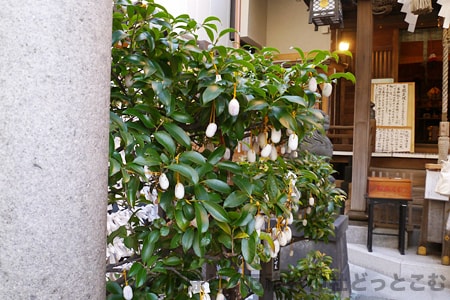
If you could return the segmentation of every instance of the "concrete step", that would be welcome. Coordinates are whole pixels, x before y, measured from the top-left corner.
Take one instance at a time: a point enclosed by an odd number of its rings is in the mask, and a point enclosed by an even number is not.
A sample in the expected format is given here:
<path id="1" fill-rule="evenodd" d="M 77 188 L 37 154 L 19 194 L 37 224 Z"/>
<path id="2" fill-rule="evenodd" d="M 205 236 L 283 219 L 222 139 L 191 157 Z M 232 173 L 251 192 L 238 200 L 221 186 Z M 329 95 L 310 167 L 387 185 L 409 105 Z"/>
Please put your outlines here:
<path id="1" fill-rule="evenodd" d="M 367 226 L 357 225 L 349 225 L 346 234 L 348 243 L 366 245 L 367 243 Z M 398 236 L 380 235 L 374 234 L 372 240 L 373 246 L 378 246 L 387 248 L 391 248 L 398 249 Z M 398 234 L 398 229 L 384 228 L 375 228 L 373 233 L 394 234 Z M 408 245 L 408 235 L 405 231 L 405 245 Z"/>
<path id="2" fill-rule="evenodd" d="M 441 259 L 439 255 L 417 255 L 417 247 L 410 247 L 405 251 L 405 255 L 401 255 L 397 249 L 377 246 L 373 246 L 373 252 L 368 252 L 365 245 L 349 243 L 347 244 L 349 264 L 373 271 L 393 279 L 397 278 L 406 282 L 420 284 L 428 286 L 433 277 L 437 286 L 441 285 L 446 288 L 450 288 L 450 266 L 441 265 Z"/>

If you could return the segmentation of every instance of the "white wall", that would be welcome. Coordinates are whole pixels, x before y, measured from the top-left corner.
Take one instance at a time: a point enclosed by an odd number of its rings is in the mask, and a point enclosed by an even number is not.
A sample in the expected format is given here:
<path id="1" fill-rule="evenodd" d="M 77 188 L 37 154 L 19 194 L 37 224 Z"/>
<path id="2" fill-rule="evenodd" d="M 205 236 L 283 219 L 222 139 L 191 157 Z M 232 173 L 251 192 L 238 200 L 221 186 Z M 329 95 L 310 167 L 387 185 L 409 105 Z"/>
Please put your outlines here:
<path id="1" fill-rule="evenodd" d="M 241 0 L 241 22 L 240 35 L 243 42 L 249 43 L 255 46 L 262 46 L 266 45 L 267 39 L 267 0 Z"/>
<path id="2" fill-rule="evenodd" d="M 308 8 L 303 0 L 241 0 L 242 4 L 241 36 L 254 41 L 261 46 L 266 46 L 278 48 L 281 53 L 291 53 L 296 51 L 290 49 L 291 46 L 298 47 L 305 51 L 317 49 L 326 50 L 330 50 L 331 37 L 330 33 L 323 33 L 325 27 L 319 27 L 319 31 L 314 31 L 314 25 L 309 23 L 309 13 Z M 215 16 L 221 19 L 220 30 L 230 27 L 230 12 L 231 0 L 155 0 L 155 2 L 162 5 L 167 8 L 170 13 L 175 16 L 186 13 L 199 22 L 201 22 L 209 16 Z M 220 44 L 229 46 L 233 46 L 228 34 L 220 40 Z M 207 36 L 203 31 L 198 38 L 208 40 Z"/>
<path id="3" fill-rule="evenodd" d="M 230 27 L 230 0 L 155 0 L 155 2 L 165 7 L 174 17 L 183 14 L 187 14 L 198 22 L 200 23 L 209 16 L 213 16 L 217 17 L 221 20 L 221 24 L 217 24 L 219 28 L 219 32 L 222 30 Z M 220 40 L 219 44 L 228 46 L 232 46 L 231 41 L 229 41 L 229 35 L 227 34 Z M 209 40 L 205 32 L 201 30 L 199 33 L 199 40 Z"/>
<path id="4" fill-rule="evenodd" d="M 326 50 L 330 50 L 331 37 L 331 33 L 322 33 L 324 27 L 319 27 L 319 31 L 314 31 L 314 25 L 309 23 L 309 12 L 307 7 L 303 0 L 268 0 L 267 17 L 267 35 L 266 45 L 272 47 L 278 48 L 281 53 L 285 53 L 296 52 L 289 49 L 292 46 L 301 48 L 304 52 L 316 49 Z"/>

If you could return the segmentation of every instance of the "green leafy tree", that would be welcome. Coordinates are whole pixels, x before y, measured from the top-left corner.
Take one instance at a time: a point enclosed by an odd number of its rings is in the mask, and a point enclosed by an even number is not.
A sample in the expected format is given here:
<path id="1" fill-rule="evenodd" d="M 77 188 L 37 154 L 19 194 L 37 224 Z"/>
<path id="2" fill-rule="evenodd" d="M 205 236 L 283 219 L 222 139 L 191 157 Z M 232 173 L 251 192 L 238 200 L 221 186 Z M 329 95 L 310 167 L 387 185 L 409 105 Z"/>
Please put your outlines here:
<path id="1" fill-rule="evenodd" d="M 281 279 L 275 283 L 275 292 L 277 299 L 310 300 L 320 299 L 323 300 L 337 300 L 341 299 L 338 293 L 333 292 L 326 284 L 330 282 L 335 276 L 335 270 L 330 268 L 332 258 L 318 251 L 310 252 L 305 258 L 299 260 L 295 266 L 289 266 L 289 270 L 285 271 L 281 273 Z"/>
<path id="2" fill-rule="evenodd" d="M 333 79 L 343 77 L 354 81 L 353 75 L 338 73 L 327 76 L 328 61 L 338 59 L 338 54 L 325 51 L 312 51 L 307 54 L 297 48 L 301 61 L 289 68 L 274 62 L 275 48 L 239 49 L 217 45 L 218 39 L 234 30 L 228 29 L 219 32 L 217 28 L 218 18 L 210 17 L 200 23 L 185 15 L 173 17 L 163 7 L 152 2 L 132 4 L 124 0 L 114 2 L 110 121 L 109 204 L 132 210 L 128 223 L 117 228 L 107 237 L 110 244 L 121 238 L 130 255 L 108 266 L 110 275 L 107 287 L 110 299 L 122 299 L 122 285 L 133 287 L 134 299 L 158 299 L 158 294 L 170 299 L 185 299 L 190 291 L 195 299 L 206 299 L 206 292 L 197 293 L 192 282 L 207 282 L 213 296 L 224 294 L 234 299 L 252 294 L 262 295 L 264 291 L 260 283 L 245 272 L 248 268 L 260 269 L 261 262 L 267 262 L 277 252 L 280 236 L 288 237 L 293 224 L 310 239 L 326 239 L 333 230 L 333 216 L 345 197 L 329 179 L 333 170 L 327 159 L 298 151 L 296 144 L 316 130 L 323 131 L 323 117 L 316 108 L 324 92 L 328 93 Z M 138 216 L 146 204 L 157 205 L 160 217 L 145 223 Z M 210 41 L 198 41 L 198 33 L 205 30 Z M 215 271 L 208 275 L 201 269 L 208 265 Z M 116 267 L 131 266 L 124 274 Z M 268 227 L 270 219 L 277 225 Z"/>

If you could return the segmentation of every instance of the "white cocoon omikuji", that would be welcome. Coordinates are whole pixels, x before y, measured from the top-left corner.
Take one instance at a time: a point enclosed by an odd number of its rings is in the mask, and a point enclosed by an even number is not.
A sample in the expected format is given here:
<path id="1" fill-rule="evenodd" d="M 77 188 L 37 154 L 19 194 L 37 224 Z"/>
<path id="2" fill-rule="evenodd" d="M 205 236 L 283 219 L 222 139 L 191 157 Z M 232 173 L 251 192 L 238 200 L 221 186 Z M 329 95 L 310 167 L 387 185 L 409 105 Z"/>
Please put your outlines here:
<path id="1" fill-rule="evenodd" d="M 314 205 L 315 201 L 316 200 L 312 197 L 310 197 L 309 200 L 309 205 L 312 206 Z"/>
<path id="2" fill-rule="evenodd" d="M 286 246 L 287 242 L 287 239 L 285 234 L 284 231 L 281 231 L 278 235 L 278 240 L 281 247 Z"/>
<path id="3" fill-rule="evenodd" d="M 293 223 L 293 214 L 291 213 L 290 212 L 289 216 L 286 221 L 287 221 L 288 226 L 289 225 Z"/>
<path id="4" fill-rule="evenodd" d="M 240 105 L 237 99 L 233 98 L 229 103 L 228 106 L 228 110 L 230 115 L 233 116 L 237 116 L 239 114 L 240 106 Z"/>
<path id="5" fill-rule="evenodd" d="M 279 232 L 277 228 L 275 227 L 273 227 L 271 231 L 271 236 L 273 240 L 276 240 Z"/>
<path id="6" fill-rule="evenodd" d="M 256 154 L 254 150 L 253 149 L 249 149 L 247 152 L 247 161 L 251 163 L 255 162 L 256 160 Z"/>
<path id="7" fill-rule="evenodd" d="M 292 231 L 290 227 L 288 226 L 286 226 L 283 231 L 286 237 L 287 241 L 288 244 L 292 239 Z"/>
<path id="8" fill-rule="evenodd" d="M 277 256 L 280 250 L 280 245 L 278 240 L 277 239 L 273 241 L 274 245 L 274 247 L 273 251 L 271 247 L 269 247 L 269 251 L 272 258 L 278 257 Z"/>
<path id="9" fill-rule="evenodd" d="M 266 158 L 269 156 L 272 150 L 272 146 L 271 144 L 267 144 L 261 151 L 261 157 Z"/>
<path id="10" fill-rule="evenodd" d="M 205 135 L 209 138 L 213 137 L 215 134 L 217 130 L 217 124 L 213 123 L 209 123 L 206 129 Z"/>
<path id="11" fill-rule="evenodd" d="M 267 134 L 266 132 L 262 132 L 258 134 L 258 144 L 261 149 L 265 147 L 267 144 Z"/>
<path id="12" fill-rule="evenodd" d="M 162 173 L 159 177 L 159 184 L 162 189 L 165 190 L 169 187 L 169 181 L 165 173 Z"/>
<path id="13" fill-rule="evenodd" d="M 133 297 L 133 293 L 132 288 L 128 285 L 126 285 L 123 289 L 123 298 L 127 300 L 131 300 Z"/>
<path id="14" fill-rule="evenodd" d="M 315 77 L 311 77 L 308 83 L 308 88 L 310 91 L 315 92 L 317 91 L 317 81 Z"/>
<path id="15" fill-rule="evenodd" d="M 272 128 L 271 131 L 271 141 L 275 144 L 280 142 L 281 138 L 281 130 L 277 130 L 274 128 Z"/>
<path id="16" fill-rule="evenodd" d="M 277 159 L 278 155 L 278 153 L 276 147 L 272 145 L 272 147 L 270 155 L 270 159 L 273 161 L 275 161 Z"/>
<path id="17" fill-rule="evenodd" d="M 255 143 L 252 144 L 252 148 L 254 151 L 256 155 L 258 153 L 260 149 L 259 144 L 255 142 Z"/>
<path id="18" fill-rule="evenodd" d="M 295 151 L 298 147 L 298 136 L 294 133 L 290 135 L 289 134 L 288 144 L 288 148 L 293 151 Z"/>
<path id="19" fill-rule="evenodd" d="M 216 298 L 216 300 L 226 300 L 225 296 L 224 295 L 221 290 L 217 293 Z"/>
<path id="20" fill-rule="evenodd" d="M 263 215 L 262 215 L 259 214 L 255 216 L 255 230 L 258 230 L 263 229 L 263 228 L 265 224 L 265 219 Z"/>
<path id="21" fill-rule="evenodd" d="M 329 97 L 331 95 L 332 91 L 332 84 L 330 83 L 326 83 L 323 85 L 322 92 L 322 96 L 327 97 Z"/>
<path id="22" fill-rule="evenodd" d="M 125 86 L 127 87 L 131 87 L 134 83 L 133 77 L 129 74 L 125 77 Z"/>
<path id="23" fill-rule="evenodd" d="M 175 197 L 178 199 L 182 199 L 184 198 L 185 192 L 184 185 L 180 182 L 178 182 L 175 187 Z"/>
<path id="24" fill-rule="evenodd" d="M 280 151 L 281 155 L 284 155 L 286 152 L 286 148 L 284 145 L 280 147 Z"/>
<path id="25" fill-rule="evenodd" d="M 303 219 L 302 224 L 304 226 L 306 226 L 308 222 L 307 221 L 306 219 Z"/>
<path id="26" fill-rule="evenodd" d="M 231 157 L 231 152 L 229 148 L 227 147 L 225 150 L 224 156 L 222 157 L 226 160 L 229 160 Z"/>

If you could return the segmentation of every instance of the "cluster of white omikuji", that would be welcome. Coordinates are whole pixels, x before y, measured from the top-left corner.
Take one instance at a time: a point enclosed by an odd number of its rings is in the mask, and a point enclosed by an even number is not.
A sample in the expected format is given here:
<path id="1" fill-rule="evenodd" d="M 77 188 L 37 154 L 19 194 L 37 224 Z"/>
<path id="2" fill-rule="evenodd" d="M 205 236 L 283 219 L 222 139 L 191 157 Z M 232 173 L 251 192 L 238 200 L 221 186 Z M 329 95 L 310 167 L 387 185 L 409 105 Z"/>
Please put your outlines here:
<path id="1" fill-rule="evenodd" d="M 268 131 L 264 131 L 258 134 L 253 141 L 251 139 L 246 159 L 250 163 L 255 162 L 258 154 L 263 159 L 267 159 L 276 160 L 278 156 L 278 150 L 276 145 L 281 142 L 282 131 L 272 127 L 270 130 L 270 140 Z M 290 243 L 292 239 L 292 231 L 290 227 L 293 221 L 293 215 L 291 212 L 289 217 L 278 222 L 275 227 L 269 229 L 273 242 L 273 246 L 266 242 L 265 246 L 268 250 L 273 259 L 278 255 L 280 248 Z M 292 153 L 295 157 L 298 147 L 299 139 L 297 135 L 288 128 L 285 133 L 288 137 L 287 143 L 279 147 L 281 155 Z M 190 295 L 197 293 L 201 293 L 202 300 L 210 300 L 208 288 L 203 283 L 197 290 L 197 282 L 194 282 L 190 290 Z M 258 213 L 255 217 L 255 230 L 259 233 L 266 228 L 266 224 L 270 224 L 270 220 L 266 220 L 267 216 Z M 229 103 L 228 108 L 229 115 L 238 116 L 240 109 L 240 105 L 237 99 L 233 98 Z M 185 189 L 182 182 L 177 181 L 174 190 L 176 199 L 183 199 L 185 195 Z M 162 190 L 167 190 L 170 186 L 169 179 L 165 173 L 161 173 L 159 177 L 159 185 Z M 217 124 L 211 121 L 206 129 L 206 137 L 211 138 L 216 134 L 217 128 Z M 322 87 L 322 97 L 330 97 L 332 90 L 332 85 L 329 83 L 324 83 Z M 317 92 L 317 82 L 315 78 L 311 77 L 308 83 L 308 89 L 313 92 Z M 123 295 L 125 299 L 132 299 L 132 290 L 130 286 L 126 285 L 123 290 Z M 311 197 L 305 213 L 309 214 L 315 200 Z M 219 300 L 226 299 L 220 290 L 215 298 Z M 224 159 L 230 159 L 231 154 L 228 148 L 224 155 Z M 195 227 L 197 226 L 195 218 L 190 223 Z M 303 219 L 303 226 L 307 226 L 307 220 Z M 296 198 L 295 194 L 290 196 Z"/>
<path id="2" fill-rule="evenodd" d="M 249 148 L 247 152 L 247 161 L 251 163 L 256 161 L 257 156 L 259 153 L 260 158 L 265 159 L 269 158 L 272 160 L 276 160 L 278 156 L 278 150 L 276 145 L 281 142 L 282 131 L 272 127 L 270 130 L 270 140 L 268 130 L 264 130 L 255 137 L 250 139 Z M 293 153 L 294 158 L 296 155 L 296 151 L 298 147 L 299 139 L 296 133 L 289 129 L 286 129 L 286 134 L 288 137 L 287 143 L 280 145 L 279 150 L 281 155 Z M 240 105 L 237 99 L 233 98 L 229 103 L 228 108 L 228 112 L 233 116 L 239 115 Z M 211 138 L 216 134 L 217 128 L 217 124 L 213 122 L 208 124 L 205 132 L 206 138 Z M 184 186 L 180 181 L 175 186 L 175 197 L 178 199 L 183 199 L 185 194 Z M 162 173 L 159 178 L 159 184 L 162 190 L 167 190 L 170 184 L 166 174 Z M 322 86 L 322 97 L 329 97 L 332 92 L 332 87 L 331 83 L 324 83 Z M 313 92 L 317 92 L 318 87 L 317 80 L 312 76 L 308 82 L 308 89 Z M 230 149 L 227 148 L 223 158 L 227 160 L 231 158 Z"/>

